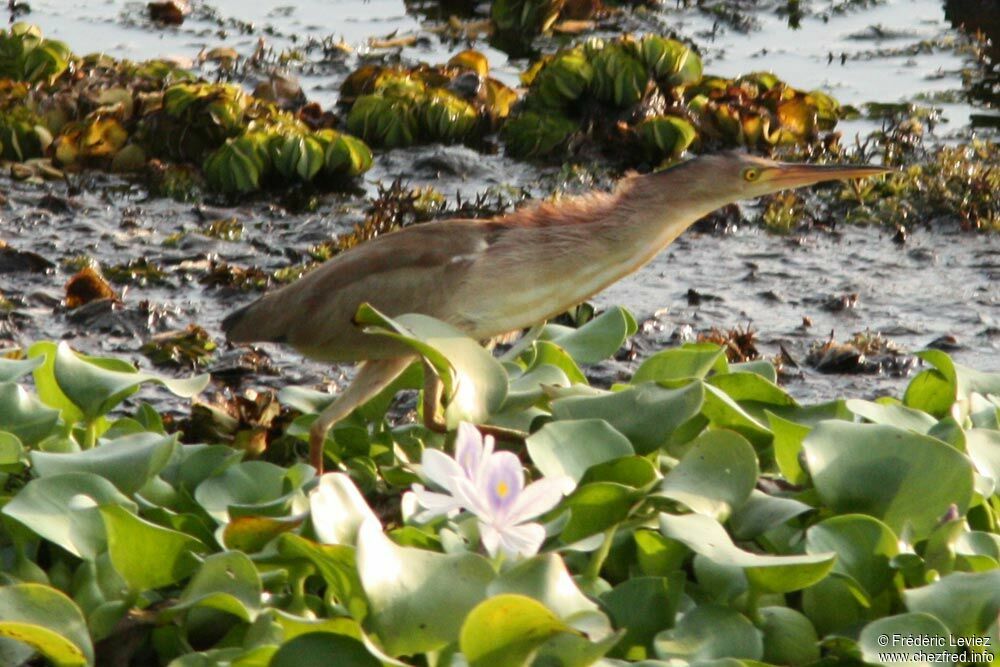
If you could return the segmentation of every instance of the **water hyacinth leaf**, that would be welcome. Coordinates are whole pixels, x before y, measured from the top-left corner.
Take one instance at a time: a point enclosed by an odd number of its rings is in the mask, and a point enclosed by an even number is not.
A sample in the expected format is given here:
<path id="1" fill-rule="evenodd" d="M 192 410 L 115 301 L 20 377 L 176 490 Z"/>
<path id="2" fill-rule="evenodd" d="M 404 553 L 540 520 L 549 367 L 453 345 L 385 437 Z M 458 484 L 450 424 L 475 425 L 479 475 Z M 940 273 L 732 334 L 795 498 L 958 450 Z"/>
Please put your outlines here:
<path id="1" fill-rule="evenodd" d="M 806 483 L 808 479 L 808 473 L 801 467 L 800 458 L 802 450 L 802 442 L 812 429 L 808 426 L 804 425 L 783 418 L 769 411 L 764 412 L 773 435 L 773 447 L 775 460 L 781 473 L 789 483 L 799 485 Z"/>
<path id="2" fill-rule="evenodd" d="M 567 352 L 554 343 L 547 341 L 536 341 L 530 347 L 529 363 L 528 372 L 546 366 L 552 366 L 563 372 L 571 385 L 587 385 L 587 378 L 574 360 Z"/>
<path id="3" fill-rule="evenodd" d="M 900 405 L 885 404 L 855 399 L 845 401 L 846 408 L 854 414 L 872 423 L 888 425 L 926 435 L 938 422 L 927 413 Z"/>
<path id="4" fill-rule="evenodd" d="M 313 565 L 325 581 L 335 599 L 347 609 L 353 619 L 364 620 L 368 613 L 368 603 L 359 576 L 355 549 L 344 545 L 323 545 L 313 542 L 295 534 L 287 533 L 279 537 L 276 543 L 277 551 L 282 558 L 297 558 L 306 560 Z"/>
<path id="5" fill-rule="evenodd" d="M 690 552 L 688 548 L 678 541 L 664 537 L 659 532 L 648 529 L 641 529 L 634 532 L 633 537 L 636 547 L 636 558 L 639 569 L 644 575 L 661 577 L 667 576 L 681 568 Z"/>
<path id="6" fill-rule="evenodd" d="M 246 622 L 253 622 L 260 610 L 262 587 L 260 577 L 254 564 L 246 554 L 238 551 L 226 551 L 208 556 L 198 568 L 180 596 L 178 602 L 166 610 L 164 619 L 168 619 L 180 612 L 197 607 L 210 608 L 230 614 Z"/>
<path id="7" fill-rule="evenodd" d="M 86 559 L 96 558 L 107 546 L 104 526 L 97 506 L 113 505 L 122 507 L 131 512 L 137 511 L 137 505 L 107 480 L 94 474 L 77 472 L 31 480 L 14 498 L 3 507 L 3 513 L 15 519 L 43 538 L 58 545 L 73 555 Z"/>
<path id="8" fill-rule="evenodd" d="M 793 408 L 798 407 L 798 403 L 786 392 L 771 381 L 759 374 L 750 372 L 740 372 L 731 370 L 727 373 L 717 373 L 706 379 L 707 383 L 721 390 L 733 400 L 743 404 L 748 403 Z"/>
<path id="9" fill-rule="evenodd" d="M 697 130 L 687 121 L 679 117 L 659 115 L 647 118 L 637 125 L 636 130 L 638 137 L 643 149 L 650 160 L 656 161 L 679 158 L 697 138 Z"/>
<path id="10" fill-rule="evenodd" d="M 638 384 L 651 381 L 661 382 L 693 378 L 704 379 L 711 371 L 728 372 L 728 366 L 721 347 L 713 344 L 699 343 L 661 351 L 644 361 L 632 376 L 631 383 Z"/>
<path id="11" fill-rule="evenodd" d="M 902 595 L 906 607 L 909 611 L 927 613 L 942 621 L 953 636 L 966 637 L 984 634 L 994 626 L 1000 613 L 1000 570 L 996 569 L 984 572 L 970 573 L 955 572 L 929 585 L 904 591 Z M 992 645 L 991 650 L 996 654 L 997 648 Z"/>
<path id="12" fill-rule="evenodd" d="M 0 471 L 10 472 L 15 465 L 20 470 L 25 452 L 24 446 L 17 436 L 7 431 L 0 431 Z"/>
<path id="13" fill-rule="evenodd" d="M 358 537 L 357 560 L 358 572 L 370 605 L 370 621 L 387 653 L 394 656 L 437 650 L 458 639 L 462 625 L 470 611 L 485 598 L 487 586 L 496 576 L 487 560 L 471 553 L 448 555 L 394 545 L 383 533 L 377 522 L 369 521 L 362 524 Z"/>
<path id="14" fill-rule="evenodd" d="M 527 596 L 536 600 L 552 611 L 561 619 L 571 623 L 573 618 L 586 615 L 599 614 L 599 607 L 580 591 L 561 557 L 556 554 L 549 553 L 539 555 L 525 560 L 502 572 L 487 588 L 487 595 L 492 596 L 506 593 Z M 604 623 L 610 633 L 610 627 L 605 619 Z"/>
<path id="15" fill-rule="evenodd" d="M 521 112 L 506 121 L 501 131 L 501 136 L 504 142 L 506 152 L 514 158 L 543 158 L 553 154 L 566 145 L 572 135 L 580 129 L 578 122 L 558 113 L 538 113 L 530 110 Z"/>
<path id="16" fill-rule="evenodd" d="M 288 469 L 263 461 L 247 461 L 228 466 L 219 473 L 206 479 L 196 487 L 194 498 L 217 522 L 226 523 L 231 517 L 252 515 L 275 516 L 285 516 L 291 513 L 297 514 L 306 511 L 307 501 L 300 487 L 313 477 L 315 470 L 304 464 L 297 464 Z"/>
<path id="17" fill-rule="evenodd" d="M 900 664 L 921 665 L 951 665 L 955 663 L 947 661 L 921 659 L 915 654 L 919 653 L 925 656 L 945 650 L 934 647 L 948 647 L 951 637 L 947 628 L 937 617 L 924 613 L 905 613 L 878 619 L 866 625 L 862 630 L 858 639 L 858 644 L 866 664 L 894 667 Z M 911 641 L 919 638 L 919 642 Z"/>
<path id="18" fill-rule="evenodd" d="M 926 412 L 937 418 L 944 418 L 955 401 L 967 399 L 974 392 L 985 395 L 1000 394 L 1000 373 L 985 373 L 957 364 L 943 351 L 930 349 L 918 352 L 914 354 L 934 367 L 921 372 L 911 381 L 906 390 L 903 401 L 906 406 Z"/>
<path id="19" fill-rule="evenodd" d="M 256 516 L 237 516 L 224 526 L 222 533 L 222 542 L 225 547 L 247 553 L 254 553 L 259 551 L 280 535 L 298 528 L 304 521 L 303 517 L 279 518 Z"/>
<path id="20" fill-rule="evenodd" d="M 890 528 L 876 519 L 867 515 L 855 514 L 832 517 L 810 527 L 806 534 L 806 552 L 811 554 L 834 552 L 838 555 L 833 571 L 850 579 L 859 585 L 870 600 L 891 586 L 895 571 L 891 564 L 892 559 L 899 553 L 899 540 Z"/>
<path id="21" fill-rule="evenodd" d="M 139 372 L 128 363 L 116 359 L 91 357 L 74 353 L 66 343 L 60 343 L 53 352 L 52 373 L 60 391 L 79 411 L 81 418 L 92 421 L 108 412 L 123 399 L 135 392 L 141 383 L 150 382 L 161 384 L 178 396 L 188 398 L 200 392 L 209 383 L 208 375 L 195 376 L 187 379 L 164 378 L 150 374 Z M 52 345 L 37 344 L 31 348 L 31 354 L 50 354 Z M 36 369 L 36 383 L 46 368 L 44 364 Z M 72 420 L 72 416 L 67 416 L 64 410 L 64 419 Z"/>
<path id="22" fill-rule="evenodd" d="M 29 446 L 34 445 L 55 432 L 60 414 L 59 410 L 45 405 L 17 383 L 3 381 L 0 385 L 0 424 L 4 430 L 16 436 L 20 441 Z"/>
<path id="23" fill-rule="evenodd" d="M 969 457 L 972 461 L 980 475 L 990 478 L 993 482 L 995 494 L 1000 488 L 1000 432 L 981 428 L 974 428 L 965 432 L 966 450 Z"/>
<path id="24" fill-rule="evenodd" d="M 565 387 L 571 384 L 570 380 L 562 369 L 552 364 L 543 363 L 534 365 L 528 370 L 516 377 L 511 379 L 506 397 L 502 407 L 500 413 L 514 413 L 528 409 L 540 401 L 546 396 L 544 387 Z"/>
<path id="25" fill-rule="evenodd" d="M 362 641 L 345 635 L 326 632 L 311 632 L 297 637 L 281 645 L 268 663 L 268 667 L 327 667 L 332 664 L 331 657 L 335 656 L 336 665 L 347 667 L 381 667 L 384 663 L 369 652 Z"/>
<path id="26" fill-rule="evenodd" d="M 781 525 L 793 518 L 813 510 L 811 506 L 794 499 L 768 495 L 754 488 L 747 500 L 733 512 L 729 519 L 730 530 L 736 540 L 748 540 L 753 539 L 776 527 Z"/>
<path id="27" fill-rule="evenodd" d="M 0 383 L 6 383 L 17 379 L 33 370 L 43 363 L 44 359 L 37 357 L 18 360 L 14 359 L 0 358 Z"/>
<path id="28" fill-rule="evenodd" d="M 106 478 L 126 495 L 133 495 L 164 468 L 179 447 L 176 435 L 166 436 L 148 432 L 142 432 L 102 442 L 98 447 L 76 453 L 60 454 L 33 451 L 29 455 L 33 468 L 38 476 L 43 477 L 75 472 L 90 473 Z"/>
<path id="29" fill-rule="evenodd" d="M 761 622 L 759 626 L 763 633 L 764 649 L 763 661 L 768 664 L 796 666 L 810 664 L 820 659 L 819 639 L 815 629 L 807 617 L 801 613 L 788 607 L 773 606 L 760 609 Z"/>
<path id="30" fill-rule="evenodd" d="M 660 514 L 660 530 L 664 536 L 682 542 L 693 551 L 721 565 L 739 567 L 743 569 L 751 585 L 759 591 L 774 593 L 785 593 L 805 588 L 824 578 L 832 568 L 836 557 L 835 553 L 799 555 L 769 555 L 747 552 L 735 546 L 721 525 L 709 517 L 697 514 L 676 516 L 667 514 Z"/>
<path id="31" fill-rule="evenodd" d="M 651 382 L 647 382 L 619 391 L 600 395 L 561 398 L 552 402 L 552 413 L 558 420 L 588 419 L 593 418 L 605 420 L 617 431 L 627 437 L 632 444 L 637 454 L 645 455 L 665 444 L 675 430 L 701 411 L 704 397 L 704 385 L 700 382 L 694 382 L 675 389 L 668 389 Z"/>
<path id="32" fill-rule="evenodd" d="M 639 489 L 651 484 L 659 478 L 659 474 L 654 464 L 650 462 L 648 458 L 635 455 L 616 459 L 590 467 L 580 480 L 579 484 L 585 484 L 593 482 L 611 482 Z"/>
<path id="33" fill-rule="evenodd" d="M 365 325 L 368 332 L 390 337 L 412 348 L 433 366 L 444 386 L 444 398 L 447 403 L 445 419 L 449 429 L 454 428 L 462 421 L 484 423 L 490 415 L 498 411 L 505 398 L 508 384 L 506 373 L 499 361 L 475 341 L 445 323 L 423 315 L 409 314 L 392 319 L 386 317 L 367 304 L 362 304 L 356 316 L 358 324 Z"/>
<path id="34" fill-rule="evenodd" d="M 627 518 L 631 510 L 642 497 L 642 493 L 628 486 L 609 482 L 595 482 L 578 487 L 561 505 L 570 510 L 570 518 L 560 535 L 563 543 L 570 544 L 605 530 Z"/>
<path id="35" fill-rule="evenodd" d="M 558 327 L 550 325 L 543 329 L 541 336 L 542 340 L 550 340 L 561 347 L 579 364 L 587 364 L 596 363 L 612 356 L 637 329 L 637 324 L 631 313 L 622 307 L 614 307 L 607 310 L 577 329 Z"/>
<path id="36" fill-rule="evenodd" d="M 549 609 L 539 602 L 526 596 L 511 594 L 501 594 L 485 600 L 470 611 L 461 629 L 459 645 L 471 667 L 519 667 L 525 664 L 536 648 L 554 635 L 573 631 Z"/>
<path id="37" fill-rule="evenodd" d="M 761 633 L 748 619 L 733 609 L 705 603 L 696 607 L 684 614 L 674 628 L 659 633 L 654 640 L 654 650 L 659 659 L 681 659 L 691 663 L 728 658 L 759 660 L 763 657 L 763 645 Z"/>
<path id="38" fill-rule="evenodd" d="M 627 438 L 613 429 L 607 422 L 599 419 L 583 419 L 579 420 L 558 421 L 547 424 L 527 438 L 526 443 L 532 461 L 544 477 L 568 476 L 577 484 L 592 466 L 635 454 Z"/>
<path id="39" fill-rule="evenodd" d="M 816 426 L 803 442 L 805 458 L 816 489 L 825 506 L 839 513 L 863 513 L 879 518 L 898 534 L 909 523 L 917 539 L 927 536 L 945 513 L 954 505 L 961 516 L 967 511 L 973 495 L 973 471 L 971 461 L 961 453 L 937 439 L 885 425 L 827 421 Z"/>
<path id="40" fill-rule="evenodd" d="M 614 648 L 614 656 L 635 660 L 648 657 L 653 638 L 661 631 L 672 627 L 680 605 L 684 584 L 684 574 L 676 571 L 668 577 L 632 577 L 600 596 L 601 603 L 607 608 L 616 627 L 625 629 L 625 635 Z"/>
<path id="41" fill-rule="evenodd" d="M 701 412 L 709 421 L 712 427 L 719 429 L 729 429 L 735 431 L 746 438 L 757 449 L 767 448 L 773 440 L 773 435 L 768 428 L 761 423 L 725 392 L 705 382 L 704 404 Z"/>
<path id="42" fill-rule="evenodd" d="M 314 531 L 321 542 L 325 544 L 355 544 L 358 530 L 366 519 L 378 520 L 350 478 L 344 473 L 328 473 L 321 477 L 318 485 L 309 495 L 311 518 Z"/>
<path id="43" fill-rule="evenodd" d="M 328 145 L 325 151 L 324 171 L 328 176 L 340 176 L 357 177 L 369 170 L 373 162 L 372 152 L 364 142 L 350 135 L 341 134 Z"/>
<path id="44" fill-rule="evenodd" d="M 756 455 L 748 442 L 738 434 L 730 431 L 706 431 L 696 439 L 679 463 L 663 479 L 656 494 L 677 501 L 693 511 L 724 521 L 751 496 L 759 473 Z"/>
<path id="45" fill-rule="evenodd" d="M 137 593 L 173 584 L 189 576 L 197 567 L 197 561 L 193 554 L 205 552 L 206 548 L 200 541 L 180 532 L 164 528 L 141 519 L 117 504 L 99 508 L 107 531 L 108 550 L 115 569 L 127 583 L 131 590 Z"/>
<path id="46" fill-rule="evenodd" d="M 72 600 L 53 588 L 38 584 L 26 583 L 0 587 L 0 637 L 15 639 L 28 644 L 56 665 L 63 667 L 83 666 L 93 664 L 94 656 L 92 643 L 83 614 Z"/>

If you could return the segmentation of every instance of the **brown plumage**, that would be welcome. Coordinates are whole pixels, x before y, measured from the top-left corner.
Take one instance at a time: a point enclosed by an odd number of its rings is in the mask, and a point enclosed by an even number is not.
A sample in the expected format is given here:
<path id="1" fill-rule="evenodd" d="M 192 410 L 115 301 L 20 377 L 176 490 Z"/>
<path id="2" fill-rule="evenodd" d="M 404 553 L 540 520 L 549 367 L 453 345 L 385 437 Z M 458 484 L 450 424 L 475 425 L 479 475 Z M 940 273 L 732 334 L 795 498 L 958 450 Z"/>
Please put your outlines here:
<path id="1" fill-rule="evenodd" d="M 311 461 L 321 468 L 322 445 L 329 427 L 390 383 L 413 360 L 412 351 L 378 336 L 364 335 L 352 322 L 359 306 L 367 302 L 390 317 L 414 311 L 448 322 L 474 338 L 485 339 L 537 323 L 579 303 L 642 266 L 698 219 L 726 203 L 827 180 L 872 176 L 887 171 L 876 167 L 821 166 L 780 163 L 735 153 L 699 157 L 662 172 L 624 179 L 612 193 L 593 193 L 552 203 L 538 204 L 489 221 L 450 220 L 413 226 L 377 238 L 331 259 L 296 282 L 275 291 L 228 316 L 221 326 L 231 342 L 268 341 L 286 343 L 310 358 L 331 361 L 366 361 L 353 384 L 317 419 L 311 430 Z M 429 384 L 427 397 L 435 393 Z"/>

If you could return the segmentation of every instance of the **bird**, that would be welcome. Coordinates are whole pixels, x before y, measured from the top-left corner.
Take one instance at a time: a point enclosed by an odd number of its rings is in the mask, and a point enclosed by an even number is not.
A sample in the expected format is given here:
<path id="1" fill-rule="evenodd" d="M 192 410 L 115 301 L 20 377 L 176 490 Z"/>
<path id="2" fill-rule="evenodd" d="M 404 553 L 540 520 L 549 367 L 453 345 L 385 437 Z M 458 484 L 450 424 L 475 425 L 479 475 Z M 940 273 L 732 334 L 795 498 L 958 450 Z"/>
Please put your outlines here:
<path id="1" fill-rule="evenodd" d="M 368 304 L 390 317 L 414 312 L 442 320 L 475 339 L 486 340 L 540 323 L 573 307 L 643 266 L 700 218 L 730 203 L 826 181 L 883 175 L 890 169 L 865 165 L 825 165 L 779 162 L 736 151 L 697 156 L 655 173 L 625 176 L 611 192 L 597 191 L 553 202 L 540 202 L 488 220 L 451 219 L 410 226 L 380 236 L 333 257 L 293 283 L 286 285 L 227 315 L 221 326 L 230 343 L 270 342 L 287 344 L 306 357 L 327 362 L 362 362 L 352 382 L 321 413 L 310 427 L 310 463 L 322 473 L 324 444 L 330 428 L 391 384 L 417 358 L 411 349 L 381 336 L 366 335 L 353 320 L 361 304 Z M 425 362 L 424 419 L 431 419 L 441 395 L 440 383 Z"/>

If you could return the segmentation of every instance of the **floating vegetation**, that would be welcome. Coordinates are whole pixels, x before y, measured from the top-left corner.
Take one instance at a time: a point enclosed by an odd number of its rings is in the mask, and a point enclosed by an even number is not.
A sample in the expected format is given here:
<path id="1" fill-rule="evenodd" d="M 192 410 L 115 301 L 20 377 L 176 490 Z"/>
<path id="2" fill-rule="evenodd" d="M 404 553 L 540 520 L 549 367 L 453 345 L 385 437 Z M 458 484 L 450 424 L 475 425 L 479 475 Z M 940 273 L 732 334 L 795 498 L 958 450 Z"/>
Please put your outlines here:
<path id="1" fill-rule="evenodd" d="M 74 57 L 63 44 L 42 38 L 37 27 L 19 23 L 0 33 L 0 158 L 28 165 L 17 170 L 23 177 L 60 177 L 60 171 L 96 167 L 122 173 L 145 173 L 153 191 L 187 201 L 202 184 L 225 194 L 248 193 L 262 188 L 304 183 L 331 188 L 370 169 L 372 156 L 365 142 L 314 121 L 325 117 L 322 111 L 311 107 L 303 117 L 279 107 L 283 99 L 257 97 L 232 84 L 196 81 L 191 74 L 164 62 L 129 63 L 104 56 Z M 50 173 L 31 160 L 45 160 Z M 186 165 L 201 167 L 203 178 Z"/>
<path id="2" fill-rule="evenodd" d="M 65 286 L 65 307 L 71 310 L 97 300 L 106 299 L 116 299 L 117 295 L 100 272 L 90 265 L 84 267 L 69 279 Z"/>
<path id="3" fill-rule="evenodd" d="M 0 534 L 10 559 L 0 591 L 0 621 L 30 642 L 7 641 L 11 664 L 32 664 L 47 657 L 60 664 L 271 664 L 412 665 L 430 664 L 443 651 L 470 667 L 527 664 L 534 653 L 547 664 L 693 665 L 692 651 L 736 664 L 819 665 L 878 664 L 891 637 L 923 637 L 947 647 L 949 633 L 962 640 L 968 663 L 990 663 L 1000 606 L 998 374 L 964 367 L 939 350 L 918 352 L 923 365 L 901 396 L 802 404 L 777 383 L 777 370 L 769 362 L 732 363 L 718 345 L 698 343 L 660 350 L 609 390 L 590 385 L 582 368 L 613 355 L 637 329 L 631 313 L 612 307 L 576 329 L 550 324 L 499 359 L 438 321 L 403 315 L 397 323 L 370 309 L 361 315 L 374 334 L 389 334 L 437 365 L 444 383 L 464 390 L 444 399 L 460 423 L 447 436 L 392 418 L 388 400 L 374 400 L 335 427 L 324 449 L 335 471 L 321 476 L 294 456 L 332 395 L 303 388 L 218 393 L 174 419 L 143 403 L 123 404 L 144 384 L 155 383 L 181 398 L 193 398 L 208 385 L 208 376 L 175 379 L 144 372 L 120 358 L 79 356 L 66 343 L 36 342 L 23 358 L 0 359 L 2 515 Z M 473 412 L 508 435 L 499 453 L 468 420 Z M 438 472 L 445 463 L 459 473 L 447 478 Z M 461 453 L 479 465 L 462 471 Z"/>
<path id="4" fill-rule="evenodd" d="M 848 341 L 841 343 L 835 340 L 832 332 L 827 340 L 812 344 L 805 361 L 808 365 L 823 373 L 843 373 L 888 374 L 900 377 L 906 376 L 914 366 L 915 361 L 914 357 L 905 353 L 893 342 L 880 333 L 867 331 L 854 333 Z"/>
<path id="5" fill-rule="evenodd" d="M 701 59 L 689 46 L 654 34 L 639 38 L 628 36 L 609 41 L 593 39 L 540 59 L 521 76 L 529 90 L 501 132 L 508 152 L 515 157 L 559 158 L 590 145 L 632 164 L 644 159 L 649 165 L 674 160 L 689 148 L 705 151 L 739 146 L 767 152 L 778 146 L 819 144 L 822 132 L 834 128 L 840 111 L 837 102 L 823 93 L 798 91 L 769 73 L 758 73 L 731 79 L 703 75 Z"/>
<path id="6" fill-rule="evenodd" d="M 348 131 L 361 137 L 374 146 L 388 148 L 404 147 L 422 143 L 475 143 L 488 133 L 494 131 L 508 114 L 517 97 L 513 90 L 488 75 L 489 67 L 486 57 L 475 51 L 467 50 L 454 55 L 446 65 L 433 67 L 423 64 L 413 68 L 389 67 L 365 65 L 348 76 L 341 88 L 341 102 L 349 107 L 346 124 Z"/>
<path id="7" fill-rule="evenodd" d="M 183 330 L 167 332 L 155 335 L 142 345 L 141 351 L 156 366 L 171 366 L 192 369 L 203 365 L 210 361 L 217 347 L 210 335 L 205 329 L 195 324 L 191 324 Z"/>

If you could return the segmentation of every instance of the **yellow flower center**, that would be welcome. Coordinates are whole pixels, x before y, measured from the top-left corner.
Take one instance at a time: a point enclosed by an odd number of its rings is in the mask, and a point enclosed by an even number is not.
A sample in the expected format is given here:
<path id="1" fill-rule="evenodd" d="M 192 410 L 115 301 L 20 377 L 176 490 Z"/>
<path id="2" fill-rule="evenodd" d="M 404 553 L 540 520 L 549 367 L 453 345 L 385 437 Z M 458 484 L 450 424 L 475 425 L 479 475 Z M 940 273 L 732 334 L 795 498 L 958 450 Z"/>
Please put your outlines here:
<path id="1" fill-rule="evenodd" d="M 506 483 L 501 481 L 497 484 L 496 488 L 496 492 L 499 497 L 503 498 L 507 495 L 509 491 L 509 487 Z"/>

